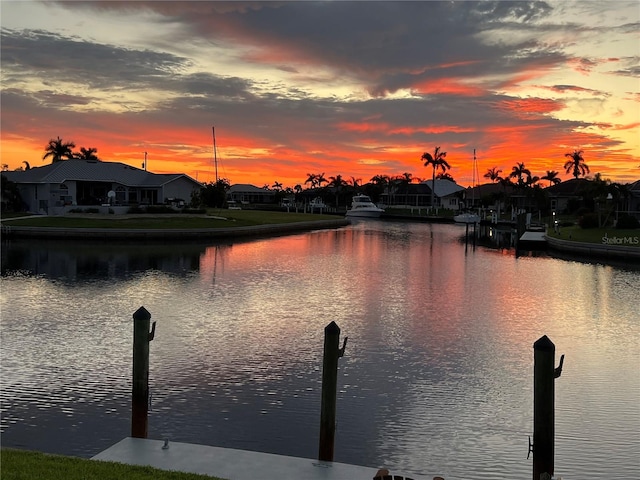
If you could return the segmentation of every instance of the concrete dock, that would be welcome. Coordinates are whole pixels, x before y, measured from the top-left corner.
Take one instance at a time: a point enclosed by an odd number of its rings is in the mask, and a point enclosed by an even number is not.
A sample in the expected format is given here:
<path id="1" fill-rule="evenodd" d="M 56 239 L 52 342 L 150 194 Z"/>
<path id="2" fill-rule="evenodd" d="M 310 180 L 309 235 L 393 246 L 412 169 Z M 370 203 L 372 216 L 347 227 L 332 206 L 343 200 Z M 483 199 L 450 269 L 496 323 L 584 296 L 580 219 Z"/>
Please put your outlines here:
<path id="1" fill-rule="evenodd" d="M 92 460 L 110 461 L 133 465 L 149 466 L 160 469 L 208 475 L 230 480 L 281 480 L 285 479 L 308 480 L 371 480 L 378 471 L 378 467 L 368 467 L 257 452 L 169 441 L 165 446 L 165 441 L 127 437 L 106 450 L 94 456 Z M 406 479 L 428 480 L 424 477 L 410 475 Z M 401 478 L 402 472 L 390 471 Z"/>

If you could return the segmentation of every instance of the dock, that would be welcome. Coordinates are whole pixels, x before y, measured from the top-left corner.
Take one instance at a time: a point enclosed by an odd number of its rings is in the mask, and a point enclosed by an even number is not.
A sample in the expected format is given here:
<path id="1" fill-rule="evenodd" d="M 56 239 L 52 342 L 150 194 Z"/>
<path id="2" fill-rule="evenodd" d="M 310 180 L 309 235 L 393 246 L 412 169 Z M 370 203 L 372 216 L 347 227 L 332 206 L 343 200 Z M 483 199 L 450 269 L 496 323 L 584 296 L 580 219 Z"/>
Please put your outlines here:
<path id="1" fill-rule="evenodd" d="M 530 249 L 545 249 L 547 246 L 546 233 L 543 231 L 525 231 L 519 239 L 518 242 L 518 248 L 527 250 Z"/>
<path id="2" fill-rule="evenodd" d="M 168 441 L 127 437 L 90 459 L 94 460 L 109 461 L 133 465 L 150 466 L 158 469 L 208 475 L 230 480 L 272 480 L 293 479 L 316 480 L 372 480 L 380 467 L 369 467 L 257 452 L 235 449 Z M 432 480 L 410 474 L 406 479 L 423 480 Z M 403 472 L 391 471 L 400 478 Z"/>

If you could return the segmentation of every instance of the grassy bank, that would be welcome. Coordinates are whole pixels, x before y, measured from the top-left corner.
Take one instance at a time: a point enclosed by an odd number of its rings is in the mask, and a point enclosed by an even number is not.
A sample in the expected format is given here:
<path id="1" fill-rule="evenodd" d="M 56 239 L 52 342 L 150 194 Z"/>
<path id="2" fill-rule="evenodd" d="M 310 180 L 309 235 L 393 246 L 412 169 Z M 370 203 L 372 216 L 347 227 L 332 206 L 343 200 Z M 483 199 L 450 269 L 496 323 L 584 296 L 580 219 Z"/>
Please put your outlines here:
<path id="1" fill-rule="evenodd" d="M 79 458 L 45 454 L 38 452 L 8 449 L 3 448 L 0 452 L 1 479 L 6 480 L 122 480 L 221 480 L 216 477 L 194 474 L 166 471 L 144 466 L 134 466 L 111 462 L 97 461 Z"/>
<path id="2" fill-rule="evenodd" d="M 246 210 L 210 210 L 208 214 L 195 216 L 175 214 L 176 215 L 160 214 L 155 215 L 135 214 L 131 215 L 71 214 L 67 216 L 34 216 L 29 218 L 15 219 L 5 218 L 2 223 L 6 225 L 13 226 L 53 227 L 66 228 L 106 228 L 129 229 L 180 229 L 223 228 L 272 224 L 281 224 L 332 219 L 336 216 L 317 214 Z"/>
<path id="3" fill-rule="evenodd" d="M 552 228 L 548 230 L 547 235 L 551 237 L 566 240 L 588 243 L 598 244 L 602 245 L 605 236 L 609 239 L 615 237 L 619 239 L 631 239 L 631 242 L 621 243 L 615 243 L 618 245 L 623 245 L 633 247 L 640 248 L 640 229 L 625 229 L 603 228 L 584 229 L 576 225 L 568 227 L 562 227 L 559 233 L 554 232 Z"/>

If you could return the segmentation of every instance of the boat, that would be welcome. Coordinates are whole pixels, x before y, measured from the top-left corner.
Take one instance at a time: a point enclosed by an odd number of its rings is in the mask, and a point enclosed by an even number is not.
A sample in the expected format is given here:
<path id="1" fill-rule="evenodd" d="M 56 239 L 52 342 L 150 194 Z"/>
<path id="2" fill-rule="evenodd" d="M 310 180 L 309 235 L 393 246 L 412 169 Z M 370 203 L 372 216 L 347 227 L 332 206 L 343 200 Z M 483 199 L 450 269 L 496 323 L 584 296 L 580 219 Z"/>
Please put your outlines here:
<path id="1" fill-rule="evenodd" d="M 453 216 L 455 223 L 470 224 L 475 224 L 480 222 L 480 216 L 477 214 L 469 212 L 465 212 L 467 213 L 463 213 Z"/>
<path id="2" fill-rule="evenodd" d="M 346 215 L 348 217 L 358 217 L 379 218 L 384 211 L 384 210 L 375 205 L 369 196 L 362 194 L 353 196 L 351 208 L 347 210 Z"/>

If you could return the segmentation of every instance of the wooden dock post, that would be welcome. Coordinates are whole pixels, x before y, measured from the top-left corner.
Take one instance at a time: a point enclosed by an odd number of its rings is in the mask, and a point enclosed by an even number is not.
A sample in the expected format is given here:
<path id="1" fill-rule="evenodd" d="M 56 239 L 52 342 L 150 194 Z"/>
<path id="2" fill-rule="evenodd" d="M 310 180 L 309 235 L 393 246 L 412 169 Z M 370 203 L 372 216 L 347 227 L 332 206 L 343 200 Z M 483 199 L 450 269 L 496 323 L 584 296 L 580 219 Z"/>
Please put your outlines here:
<path id="1" fill-rule="evenodd" d="M 541 480 L 545 474 L 551 477 L 554 473 L 555 408 L 555 378 L 560 376 L 564 359 L 562 354 L 559 367 L 554 369 L 555 359 L 555 344 L 545 335 L 534 343 L 534 423 L 533 444 L 530 448 L 533 453 L 533 480 Z"/>
<path id="2" fill-rule="evenodd" d="M 147 438 L 148 434 L 148 413 L 149 391 L 148 381 L 149 379 L 149 342 L 154 339 L 156 322 L 154 320 L 151 332 L 149 331 L 151 315 L 144 307 L 140 307 L 133 315 L 134 324 L 133 343 L 133 372 L 131 436 L 138 438 Z"/>
<path id="3" fill-rule="evenodd" d="M 318 459 L 322 461 L 333 461 L 334 455 L 334 447 L 336 424 L 337 369 L 339 357 L 343 356 L 348 337 L 345 337 L 342 348 L 339 348 L 340 327 L 333 321 L 325 327 L 322 382 L 321 413 L 319 447 L 319 454 Z"/>

